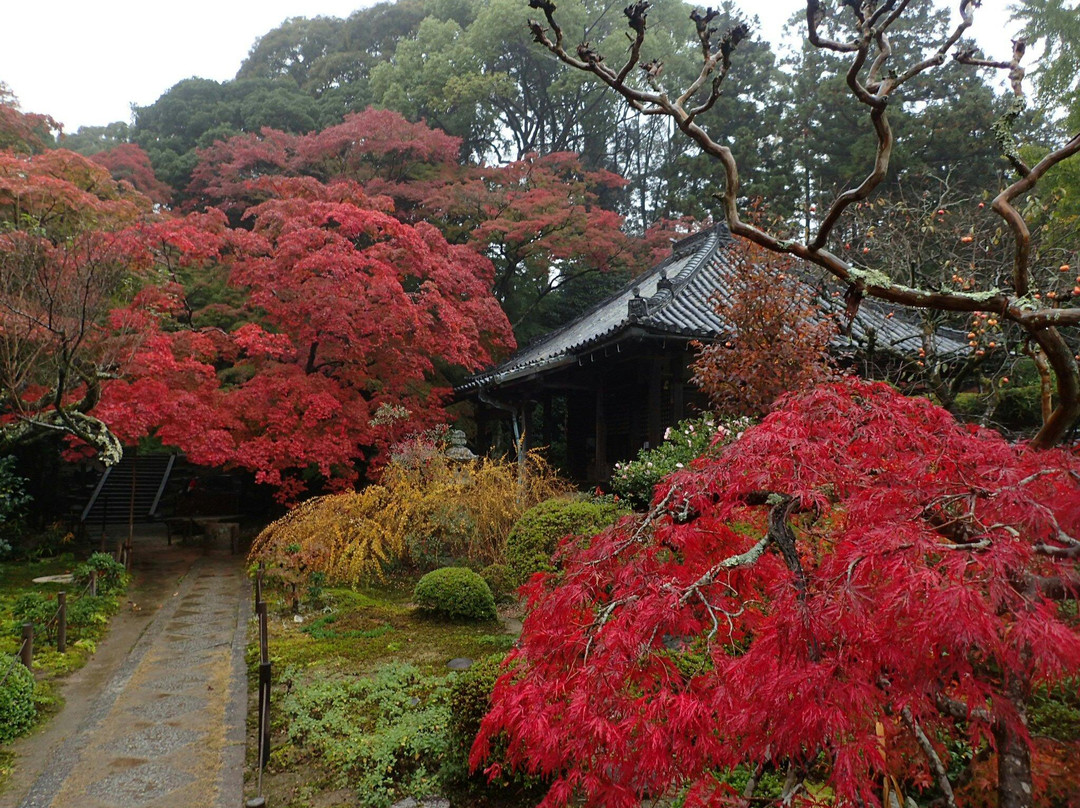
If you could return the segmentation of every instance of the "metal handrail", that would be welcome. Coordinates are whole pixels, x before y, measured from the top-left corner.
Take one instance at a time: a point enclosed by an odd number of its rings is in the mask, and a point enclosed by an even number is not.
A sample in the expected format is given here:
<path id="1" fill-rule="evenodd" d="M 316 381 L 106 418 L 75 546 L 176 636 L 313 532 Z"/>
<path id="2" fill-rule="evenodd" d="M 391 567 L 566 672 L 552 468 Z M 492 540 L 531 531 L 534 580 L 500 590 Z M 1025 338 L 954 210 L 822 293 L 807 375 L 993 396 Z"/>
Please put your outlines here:
<path id="1" fill-rule="evenodd" d="M 110 475 L 114 466 L 109 466 L 104 471 L 87 504 L 83 510 L 80 517 L 80 522 L 85 522 L 99 495 L 106 481 Z"/>
<path id="2" fill-rule="evenodd" d="M 157 513 L 160 502 L 172 470 L 176 456 L 170 453 L 167 465 L 163 473 L 161 481 L 159 485 L 152 504 L 147 515 L 153 516 Z"/>

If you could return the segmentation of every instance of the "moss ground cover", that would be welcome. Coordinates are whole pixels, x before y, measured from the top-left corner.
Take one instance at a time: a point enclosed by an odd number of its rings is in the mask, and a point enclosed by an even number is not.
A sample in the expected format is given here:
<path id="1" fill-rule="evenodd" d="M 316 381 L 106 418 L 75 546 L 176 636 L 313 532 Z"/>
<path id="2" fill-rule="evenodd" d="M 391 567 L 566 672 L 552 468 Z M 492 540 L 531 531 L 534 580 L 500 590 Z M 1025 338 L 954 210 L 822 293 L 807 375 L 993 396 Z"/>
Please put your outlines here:
<path id="1" fill-rule="evenodd" d="M 297 622 L 286 598 L 267 594 L 270 607 L 270 656 L 273 667 L 272 745 L 270 763 L 262 781 L 269 804 L 293 808 L 344 805 L 384 808 L 400 798 L 443 794 L 457 805 L 526 805 L 508 793 L 464 797 L 467 786 L 455 746 L 461 743 L 451 732 L 451 688 L 458 675 L 446 666 L 451 659 L 466 657 L 478 661 L 509 648 L 514 639 L 498 621 L 454 622 L 427 615 L 411 602 L 419 574 L 400 572 L 379 584 L 357 589 L 324 589 L 313 603 L 305 603 Z M 249 647 L 248 660 L 254 672 L 258 651 L 255 642 Z M 460 764 L 451 772 L 445 765 L 451 757 Z"/>

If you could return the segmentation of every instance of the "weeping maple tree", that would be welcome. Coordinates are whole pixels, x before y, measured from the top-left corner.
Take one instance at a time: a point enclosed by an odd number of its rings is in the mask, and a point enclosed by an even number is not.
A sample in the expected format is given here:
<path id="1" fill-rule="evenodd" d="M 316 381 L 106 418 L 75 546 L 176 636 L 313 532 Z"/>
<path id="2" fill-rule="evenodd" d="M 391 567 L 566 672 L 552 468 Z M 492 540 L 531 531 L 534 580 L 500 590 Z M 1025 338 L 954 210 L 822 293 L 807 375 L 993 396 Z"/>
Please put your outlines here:
<path id="1" fill-rule="evenodd" d="M 1033 725 L 1034 705 L 1060 686 L 1073 695 L 1080 672 L 1080 570 L 1080 458 L 1062 449 L 1039 451 L 1008 443 L 995 432 L 963 425 L 926 400 L 906 398 L 885 384 L 846 380 L 783 399 L 773 413 L 716 456 L 707 456 L 659 486 L 649 514 L 624 520 L 586 546 L 564 543 L 562 573 L 536 576 L 526 587 L 529 611 L 517 649 L 511 651 L 472 755 L 480 765 L 497 737 L 507 763 L 552 780 L 544 806 L 575 804 L 623 806 L 682 792 L 687 806 L 825 802 L 838 805 L 921 804 L 1074 805 L 1080 782 L 1075 765 L 1080 742 L 1050 738 Z"/>

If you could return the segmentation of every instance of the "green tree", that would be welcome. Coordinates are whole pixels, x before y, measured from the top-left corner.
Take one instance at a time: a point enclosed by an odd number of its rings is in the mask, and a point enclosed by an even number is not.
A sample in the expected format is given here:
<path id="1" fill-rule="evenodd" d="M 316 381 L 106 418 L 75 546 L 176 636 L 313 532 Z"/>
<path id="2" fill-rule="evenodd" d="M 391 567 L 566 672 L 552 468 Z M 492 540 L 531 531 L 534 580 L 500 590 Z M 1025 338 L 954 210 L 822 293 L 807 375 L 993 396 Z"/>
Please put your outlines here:
<path id="1" fill-rule="evenodd" d="M 1038 101 L 1044 106 L 1061 110 L 1067 115 L 1070 129 L 1075 129 L 1080 123 L 1080 5 L 1074 0 L 1025 0 L 1012 7 L 1015 20 L 1021 21 L 1025 27 L 1025 34 L 1030 44 L 1039 44 L 1046 50 L 1034 73 Z"/>

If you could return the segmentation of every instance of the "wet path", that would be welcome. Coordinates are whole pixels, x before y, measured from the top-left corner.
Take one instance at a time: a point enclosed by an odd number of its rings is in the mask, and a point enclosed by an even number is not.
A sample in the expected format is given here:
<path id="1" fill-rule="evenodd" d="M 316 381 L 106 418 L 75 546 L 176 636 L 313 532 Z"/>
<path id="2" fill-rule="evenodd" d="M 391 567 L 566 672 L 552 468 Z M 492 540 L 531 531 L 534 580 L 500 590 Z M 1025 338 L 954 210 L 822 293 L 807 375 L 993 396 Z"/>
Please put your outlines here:
<path id="1" fill-rule="evenodd" d="M 173 592 L 159 591 L 160 605 L 126 653 L 93 698 L 75 728 L 71 728 L 46 751 L 47 763 L 19 804 L 23 808 L 78 805 L 87 808 L 152 808 L 168 806 L 242 806 L 246 686 L 243 656 L 249 606 L 242 561 L 225 550 L 213 550 L 204 555 L 194 555 L 182 576 L 175 575 L 183 560 L 160 582 Z M 162 546 L 157 561 L 175 561 L 189 550 Z M 136 552 L 151 552 L 137 543 Z"/>

